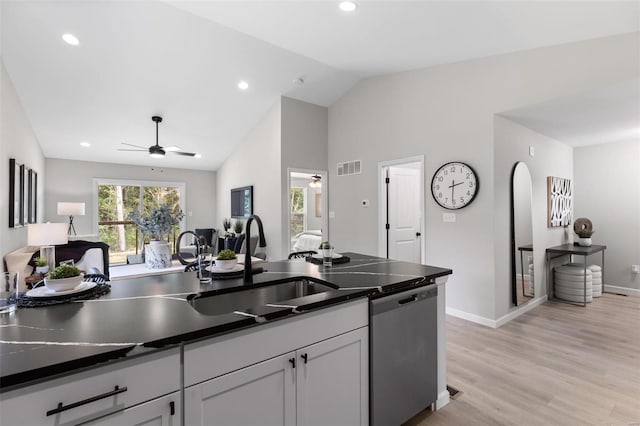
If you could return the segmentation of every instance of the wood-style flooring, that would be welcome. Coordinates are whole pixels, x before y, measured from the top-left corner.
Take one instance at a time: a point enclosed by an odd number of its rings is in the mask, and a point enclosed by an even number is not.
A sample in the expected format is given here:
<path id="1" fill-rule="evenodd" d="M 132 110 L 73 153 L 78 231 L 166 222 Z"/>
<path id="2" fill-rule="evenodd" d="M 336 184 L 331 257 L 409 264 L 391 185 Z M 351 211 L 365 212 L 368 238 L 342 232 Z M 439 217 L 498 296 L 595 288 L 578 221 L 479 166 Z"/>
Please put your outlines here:
<path id="1" fill-rule="evenodd" d="M 423 411 L 406 424 L 412 426 L 441 425 L 640 425 L 640 298 L 606 293 L 585 308 L 556 302 L 546 302 L 497 329 L 492 329 L 447 315 L 447 366 L 448 384 L 461 391 L 461 395 L 437 412 Z"/>

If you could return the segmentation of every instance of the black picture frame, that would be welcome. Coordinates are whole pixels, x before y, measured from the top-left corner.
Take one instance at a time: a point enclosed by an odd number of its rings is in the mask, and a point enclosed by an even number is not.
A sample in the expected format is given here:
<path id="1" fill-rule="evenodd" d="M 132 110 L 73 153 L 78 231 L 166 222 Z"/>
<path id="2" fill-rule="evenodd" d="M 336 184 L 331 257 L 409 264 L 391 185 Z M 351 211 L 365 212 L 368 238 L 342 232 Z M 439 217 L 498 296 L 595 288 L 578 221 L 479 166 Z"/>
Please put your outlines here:
<path id="1" fill-rule="evenodd" d="M 21 227 L 19 220 L 20 210 L 19 188 L 20 182 L 19 168 L 15 159 L 11 158 L 9 161 L 9 204 L 8 202 L 9 210 L 9 228 Z"/>
<path id="2" fill-rule="evenodd" d="M 246 187 L 235 188 L 231 189 L 231 217 L 233 218 L 240 219 L 247 218 L 253 214 L 253 186 L 244 186 Z"/>
<path id="3" fill-rule="evenodd" d="M 21 219 L 20 221 L 23 226 L 26 226 L 29 222 L 29 199 L 28 195 L 29 175 L 28 173 L 29 169 L 24 165 L 20 165 L 21 181 L 20 195 L 21 205 Z"/>
<path id="4" fill-rule="evenodd" d="M 37 223 L 37 173 L 32 169 L 30 169 L 28 175 L 28 223 Z"/>

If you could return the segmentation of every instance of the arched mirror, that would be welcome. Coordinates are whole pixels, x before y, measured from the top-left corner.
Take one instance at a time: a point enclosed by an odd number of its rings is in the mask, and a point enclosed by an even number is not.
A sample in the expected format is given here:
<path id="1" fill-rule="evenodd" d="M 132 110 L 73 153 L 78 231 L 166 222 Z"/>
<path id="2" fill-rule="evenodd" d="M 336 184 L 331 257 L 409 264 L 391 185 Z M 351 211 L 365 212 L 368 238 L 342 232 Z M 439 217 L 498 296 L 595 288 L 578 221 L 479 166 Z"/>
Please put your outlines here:
<path id="1" fill-rule="evenodd" d="M 532 187 L 531 177 L 527 165 L 523 162 L 519 162 L 514 165 L 511 176 L 511 246 L 512 302 L 516 306 L 533 299 L 535 295 L 533 253 Z"/>

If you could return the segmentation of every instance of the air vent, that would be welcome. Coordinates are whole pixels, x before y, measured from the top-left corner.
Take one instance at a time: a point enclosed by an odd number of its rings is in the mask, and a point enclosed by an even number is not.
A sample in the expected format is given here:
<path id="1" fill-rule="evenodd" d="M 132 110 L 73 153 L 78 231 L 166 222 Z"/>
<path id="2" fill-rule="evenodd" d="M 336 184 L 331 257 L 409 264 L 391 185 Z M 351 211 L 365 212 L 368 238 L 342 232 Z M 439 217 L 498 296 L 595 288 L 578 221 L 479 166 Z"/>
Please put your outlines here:
<path id="1" fill-rule="evenodd" d="M 346 175 L 361 174 L 361 160 L 353 160 L 351 161 L 343 162 L 337 164 L 337 175 L 340 176 Z"/>

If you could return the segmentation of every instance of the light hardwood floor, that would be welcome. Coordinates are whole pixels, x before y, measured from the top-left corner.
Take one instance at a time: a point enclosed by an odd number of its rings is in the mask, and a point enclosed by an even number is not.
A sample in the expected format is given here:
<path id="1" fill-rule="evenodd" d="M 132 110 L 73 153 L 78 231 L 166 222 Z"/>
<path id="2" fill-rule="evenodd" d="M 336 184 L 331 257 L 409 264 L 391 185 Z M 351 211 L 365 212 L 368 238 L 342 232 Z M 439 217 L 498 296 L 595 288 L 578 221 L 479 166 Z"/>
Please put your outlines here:
<path id="1" fill-rule="evenodd" d="M 462 391 L 461 395 L 437 412 L 424 411 L 406 424 L 412 426 L 445 425 L 640 425 L 640 298 L 615 295 L 606 293 L 585 308 L 567 304 L 548 302 L 526 313 L 498 329 L 492 329 L 447 315 L 447 329 L 448 384 Z"/>

